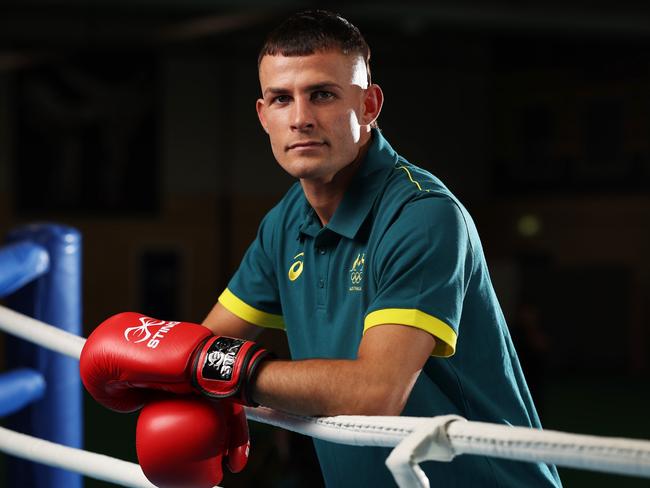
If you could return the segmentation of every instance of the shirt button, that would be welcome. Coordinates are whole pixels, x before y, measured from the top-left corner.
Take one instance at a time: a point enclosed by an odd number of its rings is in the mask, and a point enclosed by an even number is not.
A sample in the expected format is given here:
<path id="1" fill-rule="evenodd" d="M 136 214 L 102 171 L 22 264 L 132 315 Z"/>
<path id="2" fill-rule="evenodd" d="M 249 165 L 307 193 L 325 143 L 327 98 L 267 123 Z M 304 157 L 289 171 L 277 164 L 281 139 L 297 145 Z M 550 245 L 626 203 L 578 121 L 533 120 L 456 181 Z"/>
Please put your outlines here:
<path id="1" fill-rule="evenodd" d="M 323 279 L 319 279 L 319 280 L 318 284 L 319 288 L 324 288 L 325 284 L 325 281 Z"/>

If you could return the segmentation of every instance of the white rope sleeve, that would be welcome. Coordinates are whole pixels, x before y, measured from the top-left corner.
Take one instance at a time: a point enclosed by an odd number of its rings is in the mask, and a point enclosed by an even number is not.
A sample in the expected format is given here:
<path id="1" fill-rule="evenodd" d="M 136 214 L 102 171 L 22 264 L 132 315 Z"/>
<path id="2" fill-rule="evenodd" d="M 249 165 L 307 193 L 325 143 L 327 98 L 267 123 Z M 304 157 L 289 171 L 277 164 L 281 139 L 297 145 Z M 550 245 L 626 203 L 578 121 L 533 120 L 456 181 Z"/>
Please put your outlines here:
<path id="1" fill-rule="evenodd" d="M 469 454 L 480 455 L 525 461 L 549 463 L 567 467 L 650 478 L 650 442 L 645 440 L 605 437 L 508 426 L 480 422 L 469 421 L 449 423 L 447 434 L 457 454 Z"/>
<path id="2" fill-rule="evenodd" d="M 278 411 L 265 407 L 250 408 L 246 407 L 246 414 L 249 419 L 283 428 L 298 433 L 328 441 L 343 444 L 362 446 L 394 447 L 407 436 L 422 424 L 423 418 L 415 417 L 366 416 L 309 417 L 290 414 Z"/>
<path id="3" fill-rule="evenodd" d="M 156 488 L 145 477 L 139 465 L 107 456 L 61 445 L 0 427 L 0 450 L 10 455 L 35 461 L 55 467 L 66 469 L 75 472 L 100 480 L 136 488 Z"/>

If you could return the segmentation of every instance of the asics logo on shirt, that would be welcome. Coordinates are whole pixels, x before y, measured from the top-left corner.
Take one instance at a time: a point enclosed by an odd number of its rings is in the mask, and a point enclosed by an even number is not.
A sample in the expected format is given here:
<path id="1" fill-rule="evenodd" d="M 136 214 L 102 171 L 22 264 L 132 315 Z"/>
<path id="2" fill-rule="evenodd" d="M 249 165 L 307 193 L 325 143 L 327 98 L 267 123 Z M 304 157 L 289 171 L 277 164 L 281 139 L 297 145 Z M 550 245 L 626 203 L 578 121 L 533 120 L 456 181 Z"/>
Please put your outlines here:
<path id="1" fill-rule="evenodd" d="M 290 281 L 295 281 L 301 274 L 303 270 L 303 260 L 304 252 L 294 255 L 294 262 L 289 269 L 288 274 Z"/>

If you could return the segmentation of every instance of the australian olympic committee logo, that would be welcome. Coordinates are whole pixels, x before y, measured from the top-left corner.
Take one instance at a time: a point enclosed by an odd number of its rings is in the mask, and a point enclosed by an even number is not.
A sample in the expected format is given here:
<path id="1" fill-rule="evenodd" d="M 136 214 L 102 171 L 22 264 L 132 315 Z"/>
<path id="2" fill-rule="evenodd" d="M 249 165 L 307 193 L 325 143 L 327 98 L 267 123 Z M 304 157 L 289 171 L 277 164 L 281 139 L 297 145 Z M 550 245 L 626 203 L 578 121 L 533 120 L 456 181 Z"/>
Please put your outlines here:
<path id="1" fill-rule="evenodd" d="M 139 320 L 141 325 L 127 328 L 125 329 L 124 334 L 126 341 L 136 344 L 148 341 L 146 346 L 155 350 L 168 331 L 180 322 L 169 322 L 155 319 L 144 316 L 139 318 Z M 154 334 L 149 329 L 149 327 L 160 327 Z"/>
<path id="2" fill-rule="evenodd" d="M 351 286 L 349 287 L 349 291 L 361 291 L 362 289 L 361 285 L 363 280 L 365 264 L 365 253 L 359 253 L 354 261 L 350 270 L 349 269 Z"/>

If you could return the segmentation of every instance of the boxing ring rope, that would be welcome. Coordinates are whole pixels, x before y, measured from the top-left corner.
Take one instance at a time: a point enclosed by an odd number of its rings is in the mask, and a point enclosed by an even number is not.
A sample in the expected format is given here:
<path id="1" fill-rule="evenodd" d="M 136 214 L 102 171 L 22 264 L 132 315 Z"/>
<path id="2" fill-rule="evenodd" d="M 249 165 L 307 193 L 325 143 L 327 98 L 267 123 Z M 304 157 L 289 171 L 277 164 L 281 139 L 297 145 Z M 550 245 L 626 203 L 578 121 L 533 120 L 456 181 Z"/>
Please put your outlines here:
<path id="1" fill-rule="evenodd" d="M 75 335 L 58 328 L 54 327 L 0 305 L 0 329 L 15 336 L 64 355 L 77 359 L 79 359 L 81 350 L 85 342 L 84 338 Z"/>
<path id="2" fill-rule="evenodd" d="M 97 479 L 135 488 L 156 488 L 146 478 L 138 464 L 117 459 L 104 455 L 66 446 L 23 434 L 5 428 L 0 426 L 0 451 L 14 456 L 37 461 L 54 467 L 66 469 L 75 472 Z"/>
<path id="3" fill-rule="evenodd" d="M 472 421 L 467 421 L 459 416 L 447 416 L 428 418 L 413 417 L 359 416 L 344 416 L 316 418 L 297 416 L 275 411 L 265 407 L 247 410 L 247 418 L 332 442 L 353 445 L 387 447 L 395 447 L 406 438 L 419 431 L 427 433 L 442 427 L 446 438 L 440 439 L 445 450 L 444 456 L 427 456 L 420 461 L 449 457 L 462 454 L 481 455 L 521 461 L 550 463 L 560 466 L 650 478 L 650 441 L 566 433 L 552 430 L 542 430 Z"/>
<path id="4" fill-rule="evenodd" d="M 342 416 L 314 418 L 287 414 L 263 407 L 247 408 L 247 414 L 250 419 L 332 442 L 361 446 L 395 447 L 386 462 L 400 486 L 428 487 L 428 480 L 417 464 L 426 460 L 449 461 L 456 455 L 465 454 L 481 455 L 522 461 L 550 463 L 560 466 L 650 478 L 650 441 L 593 436 L 469 421 L 457 416 L 425 417 Z M 21 434 L 1 429 L 0 434 L 0 450 L 46 463 L 60 463 L 63 459 L 50 457 L 47 452 L 55 447 L 84 453 L 89 456 L 88 461 L 79 462 L 80 458 L 76 458 L 73 463 L 56 465 L 94 477 L 129 486 L 154 486 L 144 480 L 140 467 L 134 464 L 28 437 L 29 445 L 17 451 L 9 451 Z M 0 306 L 0 329 L 29 341 L 78 359 L 85 339 L 69 333 L 4 307 Z"/>

